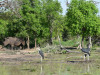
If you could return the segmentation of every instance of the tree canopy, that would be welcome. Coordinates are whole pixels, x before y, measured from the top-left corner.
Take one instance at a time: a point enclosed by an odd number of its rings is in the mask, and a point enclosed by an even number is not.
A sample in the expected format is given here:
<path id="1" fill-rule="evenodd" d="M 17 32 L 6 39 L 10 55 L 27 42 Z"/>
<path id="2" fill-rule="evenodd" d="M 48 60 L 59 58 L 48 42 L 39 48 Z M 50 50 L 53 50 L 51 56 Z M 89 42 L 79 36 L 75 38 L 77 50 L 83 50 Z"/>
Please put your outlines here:
<path id="1" fill-rule="evenodd" d="M 57 0 L 12 0 L 8 1 L 8 4 L 6 4 L 6 9 L 4 12 L 0 13 L 0 40 L 2 36 L 2 38 L 11 36 L 12 37 L 21 37 L 29 40 L 28 42 L 34 46 L 34 42 L 36 42 L 39 44 L 48 43 L 52 45 L 53 39 L 57 39 L 59 36 L 61 40 L 64 37 L 72 34 L 76 36 L 76 35 L 80 35 L 84 36 L 84 37 L 97 35 L 100 36 L 100 17 L 98 16 L 97 15 L 98 10 L 96 6 L 92 1 L 80 0 L 71 0 L 71 2 L 68 6 L 67 12 L 66 15 L 61 15 L 62 11 L 62 8 L 60 2 Z M 36 39 L 38 40 L 33 40 Z"/>
<path id="2" fill-rule="evenodd" d="M 98 33 L 98 28 L 99 24 L 98 23 L 98 19 L 97 14 L 98 10 L 96 6 L 92 1 L 80 0 L 72 0 L 69 6 L 67 7 L 70 7 L 66 10 L 68 11 L 66 15 L 67 17 L 68 27 L 71 29 L 72 33 L 72 34 L 76 35 L 77 34 L 84 36 L 86 36 L 91 35 L 91 36 L 96 34 L 97 31 Z"/>

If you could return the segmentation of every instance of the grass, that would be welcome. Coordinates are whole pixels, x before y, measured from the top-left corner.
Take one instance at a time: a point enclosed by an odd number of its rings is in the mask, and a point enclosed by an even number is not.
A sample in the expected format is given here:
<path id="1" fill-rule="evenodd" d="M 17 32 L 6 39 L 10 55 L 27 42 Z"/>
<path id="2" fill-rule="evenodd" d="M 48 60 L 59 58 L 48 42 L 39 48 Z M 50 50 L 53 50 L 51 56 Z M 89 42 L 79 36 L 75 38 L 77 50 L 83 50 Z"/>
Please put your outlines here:
<path id="1" fill-rule="evenodd" d="M 36 75 L 40 75 L 40 73 L 43 73 L 45 75 L 67 75 L 65 74 L 70 75 L 98 75 L 100 74 L 100 70 L 99 66 L 100 68 L 99 62 L 100 64 L 100 56 L 98 56 L 100 53 L 98 53 L 94 51 L 90 57 L 90 59 L 93 61 L 88 63 L 89 62 L 84 63 L 86 62 L 82 63 L 78 62 L 75 63 L 67 62 L 68 60 L 65 58 L 72 56 L 74 56 L 70 58 L 69 61 L 80 61 L 80 60 L 82 61 L 83 59 L 79 57 L 73 57 L 76 56 L 82 56 L 80 52 L 80 54 L 76 53 L 62 54 L 51 54 L 49 57 L 47 54 L 47 58 L 44 59 L 43 63 L 39 63 L 34 61 L 30 63 L 26 62 L 27 63 L 23 63 L 20 65 L 8 65 L 0 64 L 0 74 L 5 75 L 34 75 L 32 74 Z"/>
<path id="2" fill-rule="evenodd" d="M 60 47 L 59 42 L 58 40 L 53 40 L 53 45 L 49 46 L 49 45 L 41 49 L 45 52 L 52 53 L 56 53 L 60 51 Z M 80 39 L 72 39 L 74 40 L 62 41 L 61 40 L 61 45 L 67 47 L 76 47 L 80 44 L 78 43 Z M 65 54 L 66 52 L 66 50 L 63 50 L 62 53 Z"/>
<path id="3" fill-rule="evenodd" d="M 78 46 L 77 41 L 78 40 L 70 40 L 66 41 L 61 41 L 61 45 L 65 46 L 74 47 Z M 59 45 L 59 41 L 55 40 L 53 42 L 54 45 Z"/>
<path id="4" fill-rule="evenodd" d="M 36 75 L 40 75 L 42 73 L 45 75 L 99 75 L 100 73 L 100 53 L 95 51 L 97 46 L 93 47 L 93 51 L 92 49 L 90 58 L 91 62 L 66 62 L 69 61 L 83 61 L 83 58 L 80 57 L 83 56 L 82 53 L 67 53 L 66 50 L 62 50 L 62 54 L 54 54 L 58 51 L 59 53 L 60 46 L 59 48 L 59 43 L 56 39 L 54 42 L 53 40 L 53 46 L 47 46 L 43 48 L 41 48 L 44 52 L 45 55 L 47 52 L 47 56 L 46 54 L 45 58 L 42 63 L 41 63 L 39 58 L 35 59 L 31 62 L 30 63 L 28 62 L 24 62 L 19 65 L 13 65 L 9 64 L 7 65 L 3 63 L 0 63 L 0 74 L 3 75 L 34 75 L 32 74 Z M 74 40 L 62 41 L 61 40 L 61 44 L 64 46 L 73 47 L 77 47 L 78 45 L 78 40 L 76 39 L 72 39 Z M 8 51 L 6 52 L 3 53 L 13 54 L 17 54 L 13 51 Z M 36 53 L 38 52 L 34 53 L 32 54 L 38 54 Z M 71 57 L 69 58 L 67 60 L 67 57 Z"/>

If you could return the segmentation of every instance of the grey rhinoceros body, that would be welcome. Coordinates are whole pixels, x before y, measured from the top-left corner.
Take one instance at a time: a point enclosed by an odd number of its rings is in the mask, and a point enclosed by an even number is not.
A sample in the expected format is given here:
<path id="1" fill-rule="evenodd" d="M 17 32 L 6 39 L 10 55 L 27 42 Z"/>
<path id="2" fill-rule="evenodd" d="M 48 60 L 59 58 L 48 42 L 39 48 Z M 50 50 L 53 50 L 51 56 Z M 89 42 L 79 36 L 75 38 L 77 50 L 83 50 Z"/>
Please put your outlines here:
<path id="1" fill-rule="evenodd" d="M 2 43 L 4 43 L 4 46 L 10 45 L 13 50 L 14 47 L 21 46 L 19 45 L 25 46 L 25 41 L 22 39 L 14 37 L 8 37 L 4 39 L 6 40 Z"/>

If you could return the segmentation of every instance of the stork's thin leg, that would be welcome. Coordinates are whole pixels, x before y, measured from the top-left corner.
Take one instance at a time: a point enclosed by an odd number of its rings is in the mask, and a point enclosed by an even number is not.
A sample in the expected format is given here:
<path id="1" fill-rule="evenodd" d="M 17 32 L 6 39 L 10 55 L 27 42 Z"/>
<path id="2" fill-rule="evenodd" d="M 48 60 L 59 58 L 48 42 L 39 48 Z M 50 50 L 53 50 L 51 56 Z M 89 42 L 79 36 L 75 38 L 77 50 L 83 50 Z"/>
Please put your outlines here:
<path id="1" fill-rule="evenodd" d="M 41 58 L 41 63 L 42 61 L 42 56 Z"/>
<path id="2" fill-rule="evenodd" d="M 41 70 L 40 75 L 43 75 L 43 71 L 42 64 L 41 65 Z"/>
<path id="3" fill-rule="evenodd" d="M 89 55 L 87 53 L 87 59 L 89 62 Z"/>
<path id="4" fill-rule="evenodd" d="M 85 60 L 85 54 L 84 56 L 84 62 Z"/>
<path id="5" fill-rule="evenodd" d="M 87 67 L 87 71 L 89 74 L 90 70 L 90 67 L 88 63 Z"/>

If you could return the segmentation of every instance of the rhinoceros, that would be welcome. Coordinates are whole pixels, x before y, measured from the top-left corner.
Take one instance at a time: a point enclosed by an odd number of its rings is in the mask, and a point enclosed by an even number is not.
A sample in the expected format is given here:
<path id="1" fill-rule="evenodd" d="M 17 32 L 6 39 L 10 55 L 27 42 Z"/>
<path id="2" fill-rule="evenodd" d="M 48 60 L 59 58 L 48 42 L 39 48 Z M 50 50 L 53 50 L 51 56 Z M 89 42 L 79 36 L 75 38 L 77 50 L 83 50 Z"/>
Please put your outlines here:
<path id="1" fill-rule="evenodd" d="M 4 46 L 10 45 L 11 47 L 12 50 L 14 47 L 20 46 L 24 47 L 25 45 L 25 41 L 22 39 L 14 37 L 8 37 L 4 39 L 6 40 L 2 43 L 4 43 Z"/>

